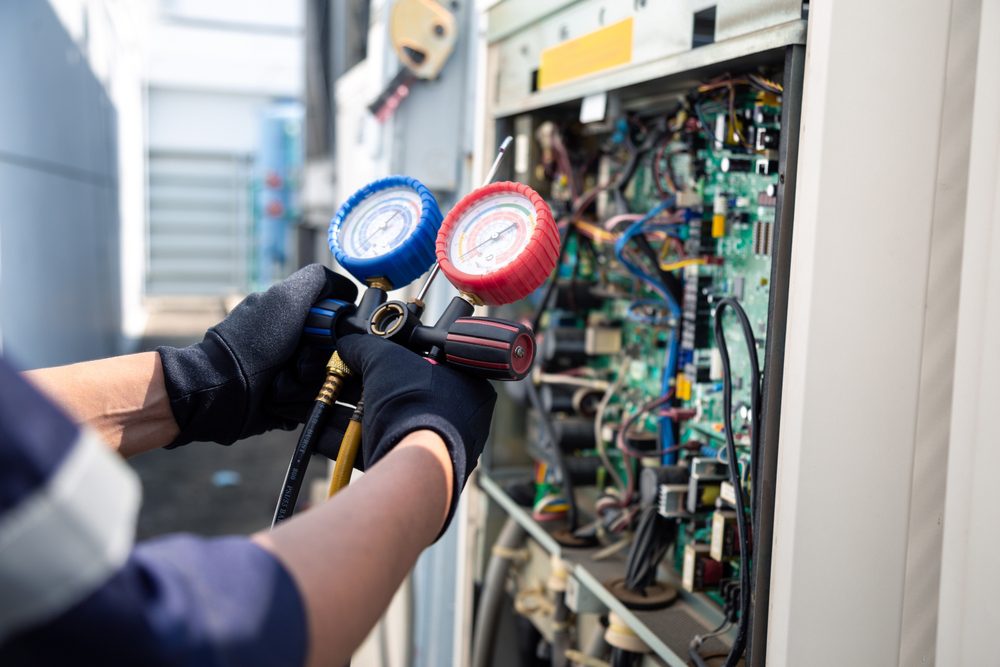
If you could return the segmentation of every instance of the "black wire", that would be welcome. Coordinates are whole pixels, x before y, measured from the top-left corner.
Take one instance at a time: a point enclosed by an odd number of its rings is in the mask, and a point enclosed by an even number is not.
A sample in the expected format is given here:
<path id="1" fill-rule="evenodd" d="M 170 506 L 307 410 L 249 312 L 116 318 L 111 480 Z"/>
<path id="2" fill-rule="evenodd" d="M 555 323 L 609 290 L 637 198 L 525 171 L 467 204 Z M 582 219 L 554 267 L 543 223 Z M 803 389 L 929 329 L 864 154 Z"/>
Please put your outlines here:
<path id="1" fill-rule="evenodd" d="M 660 281 L 678 304 L 683 303 L 683 289 L 681 281 L 675 276 L 671 272 L 662 270 L 656 252 L 652 247 L 645 234 L 639 234 L 633 237 L 635 243 L 652 264 L 659 277 Z"/>
<path id="2" fill-rule="evenodd" d="M 567 504 L 567 518 L 569 531 L 574 532 L 578 526 L 578 509 L 571 477 L 558 441 L 555 436 L 554 430 L 548 412 L 543 405 L 536 386 L 529 378 L 526 383 L 526 390 L 533 408 L 538 412 L 544 436 L 548 443 L 551 461 L 556 468 L 561 478 L 560 482 Z"/>
<path id="3" fill-rule="evenodd" d="M 544 437 L 549 444 L 550 463 L 554 465 L 561 479 L 561 484 L 567 504 L 567 517 L 570 533 L 578 527 L 578 508 L 572 483 L 563 453 L 555 436 L 550 416 L 541 401 L 537 388 L 529 377 L 526 383 L 528 397 L 533 407 L 538 413 Z M 559 270 L 564 260 L 569 243 L 570 235 L 575 231 L 571 222 L 562 241 L 554 275 L 549 282 L 532 318 L 531 324 L 533 332 L 538 333 L 543 315 L 548 308 L 558 282 Z"/>
<path id="4" fill-rule="evenodd" d="M 555 264 L 555 271 L 532 317 L 531 324 L 533 332 L 537 333 L 543 316 L 548 307 L 558 282 L 559 272 L 561 266 L 565 258 L 569 244 L 570 236 L 576 231 L 571 221 L 561 242 L 560 251 Z"/>
<path id="5" fill-rule="evenodd" d="M 321 401 L 316 401 L 302 430 L 296 447 L 292 454 L 272 521 L 272 527 L 291 516 L 294 510 L 303 482 L 310 458 L 314 449 L 314 442 L 318 433 L 322 432 L 330 412 L 328 405 Z"/>
<path id="6" fill-rule="evenodd" d="M 632 591 L 641 592 L 656 582 L 657 568 L 676 538 L 677 532 L 677 522 L 660 516 L 656 507 L 643 509 L 627 558 L 625 578 L 625 587 Z"/>
<path id="7" fill-rule="evenodd" d="M 749 539 L 742 486 L 739 473 L 732 421 L 732 372 L 726 343 L 722 317 L 726 308 L 732 309 L 739 320 L 746 344 L 751 365 L 751 470 L 756 471 L 754 467 L 760 428 L 760 373 L 755 338 L 746 312 L 734 298 L 728 297 L 721 300 L 715 310 L 714 334 L 716 345 L 719 350 L 722 363 L 724 384 L 723 391 L 725 437 L 730 480 L 734 487 L 736 504 L 740 568 L 740 610 L 739 629 L 724 666 L 734 667 L 740 659 L 745 649 L 749 633 L 751 586 Z"/>

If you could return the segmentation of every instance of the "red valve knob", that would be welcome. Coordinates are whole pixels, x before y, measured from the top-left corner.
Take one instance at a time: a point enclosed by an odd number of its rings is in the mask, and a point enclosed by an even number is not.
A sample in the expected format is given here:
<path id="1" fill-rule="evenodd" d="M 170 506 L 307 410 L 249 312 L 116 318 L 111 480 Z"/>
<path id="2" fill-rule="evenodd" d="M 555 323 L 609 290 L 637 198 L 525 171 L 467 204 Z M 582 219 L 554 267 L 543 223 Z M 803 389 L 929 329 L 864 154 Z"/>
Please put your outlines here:
<path id="1" fill-rule="evenodd" d="M 504 380 L 521 380 L 530 371 L 534 357 L 535 345 L 531 329 L 519 323 L 484 317 L 458 318 L 448 330 L 444 347 L 444 358 L 449 365 L 461 367 L 474 374 L 491 379 Z"/>

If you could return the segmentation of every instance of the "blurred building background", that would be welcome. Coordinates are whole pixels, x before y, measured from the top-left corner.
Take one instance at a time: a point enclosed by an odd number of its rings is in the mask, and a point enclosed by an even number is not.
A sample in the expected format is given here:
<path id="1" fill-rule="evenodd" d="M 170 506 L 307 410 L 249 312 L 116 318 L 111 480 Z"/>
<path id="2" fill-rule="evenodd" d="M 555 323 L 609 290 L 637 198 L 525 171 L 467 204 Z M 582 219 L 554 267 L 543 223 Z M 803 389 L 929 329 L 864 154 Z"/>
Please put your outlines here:
<path id="1" fill-rule="evenodd" d="M 303 8 L 299 2 L 160 0 L 150 23 L 147 60 L 148 269 L 146 273 L 146 293 L 152 295 L 200 294 L 221 295 L 243 292 L 262 274 L 265 282 L 284 274 L 286 245 L 283 226 L 294 212 L 286 194 L 300 158 L 284 159 L 289 152 L 299 153 L 300 118 L 299 103 L 303 90 Z M 260 201 L 254 193 L 265 188 L 273 193 Z"/>
<path id="2" fill-rule="evenodd" d="M 0 197 L 8 206 L 0 226 L 0 334 L 5 352 L 27 367 L 71 362 L 136 349 L 151 314 L 199 307 L 176 297 L 236 295 L 286 274 L 294 265 L 295 192 L 301 155 L 304 6 L 299 2 L 160 0 L 53 0 L 49 2 L 4 3 L 0 10 L 0 82 L 8 92 L 0 100 Z"/>

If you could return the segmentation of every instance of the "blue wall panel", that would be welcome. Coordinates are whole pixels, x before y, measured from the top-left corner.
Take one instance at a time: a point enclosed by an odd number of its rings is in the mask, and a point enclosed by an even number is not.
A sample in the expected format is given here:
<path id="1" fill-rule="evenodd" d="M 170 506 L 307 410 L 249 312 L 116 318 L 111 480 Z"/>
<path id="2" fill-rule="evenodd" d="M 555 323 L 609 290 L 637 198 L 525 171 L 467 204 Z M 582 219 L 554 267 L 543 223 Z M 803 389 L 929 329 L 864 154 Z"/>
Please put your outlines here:
<path id="1" fill-rule="evenodd" d="M 47 2 L 0 2 L 0 137 L 0 331 L 4 352 L 25 368 L 52 365 L 111 355 L 120 350 L 121 325 L 116 123 L 114 106 Z"/>

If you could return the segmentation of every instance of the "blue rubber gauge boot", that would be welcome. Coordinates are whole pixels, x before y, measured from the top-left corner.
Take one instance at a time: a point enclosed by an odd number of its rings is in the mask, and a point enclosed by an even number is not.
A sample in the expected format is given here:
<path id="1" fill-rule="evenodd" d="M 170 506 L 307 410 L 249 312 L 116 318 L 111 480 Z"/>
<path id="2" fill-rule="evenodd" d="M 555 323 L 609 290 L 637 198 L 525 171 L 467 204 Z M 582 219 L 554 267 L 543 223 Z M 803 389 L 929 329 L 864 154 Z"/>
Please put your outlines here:
<path id="1" fill-rule="evenodd" d="M 403 287 L 422 275 L 435 262 L 435 241 L 443 218 L 432 192 L 416 179 L 404 176 L 391 176 L 373 182 L 354 193 L 341 207 L 330 223 L 328 239 L 330 248 L 337 262 L 361 282 L 369 284 L 372 279 L 384 278 L 395 288 Z"/>

